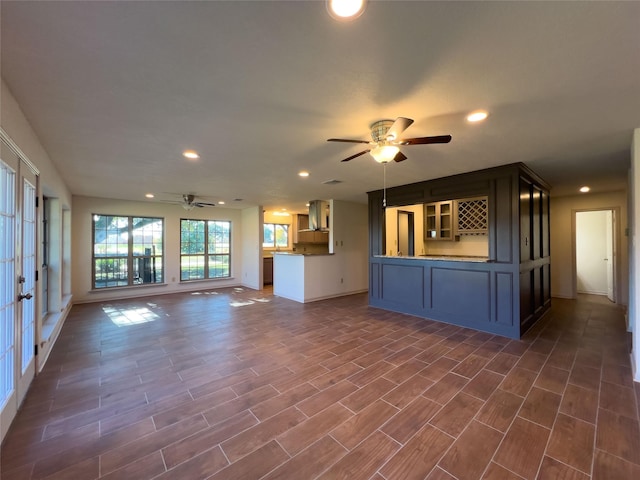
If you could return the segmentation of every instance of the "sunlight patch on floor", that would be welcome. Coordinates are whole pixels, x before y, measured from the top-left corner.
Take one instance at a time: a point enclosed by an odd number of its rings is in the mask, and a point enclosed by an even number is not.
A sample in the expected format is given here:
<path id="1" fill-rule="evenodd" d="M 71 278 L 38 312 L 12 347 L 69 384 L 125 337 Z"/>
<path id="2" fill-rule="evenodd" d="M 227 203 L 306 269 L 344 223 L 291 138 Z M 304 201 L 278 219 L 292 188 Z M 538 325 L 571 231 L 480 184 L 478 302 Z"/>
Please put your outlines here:
<path id="1" fill-rule="evenodd" d="M 126 308 L 117 308 L 110 305 L 107 305 L 101 308 L 107 314 L 112 322 L 118 327 L 136 325 L 151 322 L 159 318 L 160 317 L 146 307 Z"/>
<path id="2" fill-rule="evenodd" d="M 238 307 L 250 305 L 255 303 L 254 301 L 248 300 L 246 301 L 238 301 L 230 302 L 230 304 L 229 305 L 233 307 Z"/>

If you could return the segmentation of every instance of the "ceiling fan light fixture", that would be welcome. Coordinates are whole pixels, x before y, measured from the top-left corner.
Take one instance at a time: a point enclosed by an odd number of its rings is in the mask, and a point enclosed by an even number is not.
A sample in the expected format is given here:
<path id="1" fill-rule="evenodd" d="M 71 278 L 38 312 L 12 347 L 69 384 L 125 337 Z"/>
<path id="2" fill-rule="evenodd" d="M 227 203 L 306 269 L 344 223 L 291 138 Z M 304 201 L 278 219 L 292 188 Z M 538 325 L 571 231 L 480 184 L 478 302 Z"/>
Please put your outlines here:
<path id="1" fill-rule="evenodd" d="M 360 16 L 363 12 L 365 8 L 366 0 L 327 0 L 327 10 L 332 17 L 339 20 L 352 20 Z"/>
<path id="2" fill-rule="evenodd" d="M 370 153 L 375 160 L 379 163 L 387 163 L 393 160 L 399 152 L 399 147 L 392 145 L 379 145 L 371 150 Z"/>

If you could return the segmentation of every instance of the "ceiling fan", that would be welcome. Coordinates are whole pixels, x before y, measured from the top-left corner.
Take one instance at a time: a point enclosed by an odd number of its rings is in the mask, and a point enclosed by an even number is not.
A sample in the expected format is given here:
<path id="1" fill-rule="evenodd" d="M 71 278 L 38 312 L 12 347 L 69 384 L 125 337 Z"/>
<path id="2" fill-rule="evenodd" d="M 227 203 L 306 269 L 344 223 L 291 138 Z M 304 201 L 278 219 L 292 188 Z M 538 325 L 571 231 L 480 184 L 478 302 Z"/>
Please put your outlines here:
<path id="1" fill-rule="evenodd" d="M 215 204 L 198 200 L 194 194 L 182 194 L 182 201 L 164 201 L 164 203 L 172 203 L 181 205 L 185 210 L 191 210 L 197 207 L 199 208 L 204 207 L 212 207 L 216 206 Z"/>
<path id="2" fill-rule="evenodd" d="M 371 145 L 371 148 L 362 151 L 356 154 L 343 159 L 342 162 L 349 161 L 366 153 L 370 153 L 378 163 L 387 163 L 391 161 L 400 162 L 408 158 L 400 151 L 400 146 L 446 143 L 450 142 L 452 137 L 450 135 L 410 138 L 399 138 L 401 133 L 405 131 L 415 120 L 403 117 L 398 117 L 395 121 L 388 119 L 380 120 L 375 122 L 370 126 L 372 141 L 348 139 L 331 138 L 326 141 L 335 142 L 360 143 Z"/>

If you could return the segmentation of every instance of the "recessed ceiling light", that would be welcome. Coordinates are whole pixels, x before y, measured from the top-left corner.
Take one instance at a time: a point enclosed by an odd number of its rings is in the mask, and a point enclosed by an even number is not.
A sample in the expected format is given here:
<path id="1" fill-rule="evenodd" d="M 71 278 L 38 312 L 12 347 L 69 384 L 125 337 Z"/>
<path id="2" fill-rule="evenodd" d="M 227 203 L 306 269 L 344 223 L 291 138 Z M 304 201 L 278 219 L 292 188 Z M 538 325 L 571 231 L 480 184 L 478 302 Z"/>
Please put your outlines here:
<path id="1" fill-rule="evenodd" d="M 584 186 L 580 188 L 579 191 L 583 193 L 586 193 L 590 191 L 590 187 L 586 186 Z"/>
<path id="2" fill-rule="evenodd" d="M 366 0 L 327 0 L 327 8 L 330 15 L 339 20 L 352 20 L 360 16 L 364 10 L 366 2 Z"/>
<path id="3" fill-rule="evenodd" d="M 485 120 L 488 116 L 488 112 L 480 110 L 479 111 L 475 111 L 469 114 L 466 118 L 468 122 L 477 122 Z"/>
<path id="4" fill-rule="evenodd" d="M 301 171 L 297 174 L 301 177 L 307 177 L 309 176 L 309 172 L 305 171 Z"/>
<path id="5" fill-rule="evenodd" d="M 225 201 L 219 201 L 218 204 L 220 205 L 224 205 L 225 203 Z"/>
<path id="6" fill-rule="evenodd" d="M 152 193 L 148 193 L 144 195 L 146 196 L 144 197 L 149 198 L 154 198 L 154 194 Z"/>
<path id="7" fill-rule="evenodd" d="M 197 159 L 199 158 L 199 154 L 195 151 L 191 150 L 187 150 L 183 152 L 183 156 L 189 159 Z"/>

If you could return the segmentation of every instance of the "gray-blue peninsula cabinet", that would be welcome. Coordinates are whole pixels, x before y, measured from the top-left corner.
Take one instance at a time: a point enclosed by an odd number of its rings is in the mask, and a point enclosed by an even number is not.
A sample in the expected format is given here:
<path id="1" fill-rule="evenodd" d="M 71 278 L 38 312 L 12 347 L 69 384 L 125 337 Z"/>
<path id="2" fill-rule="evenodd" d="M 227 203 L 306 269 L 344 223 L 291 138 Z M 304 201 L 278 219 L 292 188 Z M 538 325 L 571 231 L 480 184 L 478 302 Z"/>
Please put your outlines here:
<path id="1" fill-rule="evenodd" d="M 550 274 L 549 185 L 523 163 L 516 163 L 498 167 L 376 191 L 368 192 L 369 218 L 369 304 L 375 307 L 404 313 L 518 339 L 550 308 Z M 434 234 L 434 216 L 443 214 L 437 220 L 453 231 Z M 470 215 L 473 228 L 467 226 Z M 469 212 L 470 205 L 478 211 Z"/>

